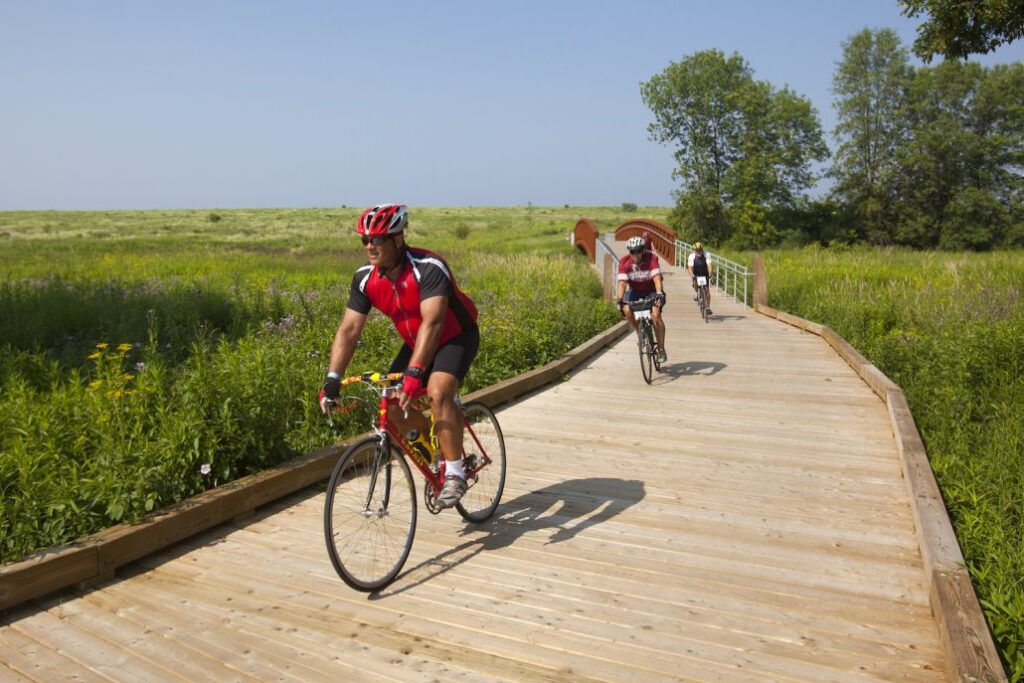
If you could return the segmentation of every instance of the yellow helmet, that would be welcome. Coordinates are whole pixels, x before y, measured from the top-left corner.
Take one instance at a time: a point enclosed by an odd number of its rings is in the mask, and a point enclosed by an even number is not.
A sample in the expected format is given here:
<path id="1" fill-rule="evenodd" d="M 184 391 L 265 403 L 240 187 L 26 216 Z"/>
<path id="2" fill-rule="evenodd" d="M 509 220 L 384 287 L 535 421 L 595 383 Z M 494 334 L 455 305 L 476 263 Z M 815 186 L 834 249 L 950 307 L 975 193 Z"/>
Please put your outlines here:
<path id="1" fill-rule="evenodd" d="M 702 248 L 702 244 L 699 240 L 693 244 L 693 249 L 696 250 L 701 250 Z"/>

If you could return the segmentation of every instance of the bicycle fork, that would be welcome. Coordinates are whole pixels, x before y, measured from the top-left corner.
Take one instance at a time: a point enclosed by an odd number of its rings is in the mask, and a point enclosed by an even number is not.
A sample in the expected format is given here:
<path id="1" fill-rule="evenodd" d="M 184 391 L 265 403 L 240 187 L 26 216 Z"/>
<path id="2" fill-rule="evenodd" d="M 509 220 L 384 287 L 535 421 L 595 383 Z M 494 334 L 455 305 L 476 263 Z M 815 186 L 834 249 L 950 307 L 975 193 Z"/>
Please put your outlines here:
<path id="1" fill-rule="evenodd" d="M 375 450 L 371 466 L 371 474 L 365 503 L 362 514 L 364 518 L 376 517 L 381 518 L 388 515 L 388 509 L 392 480 L 392 469 L 393 465 L 389 457 L 390 445 L 388 437 L 385 433 L 380 438 L 378 446 Z M 384 458 L 388 458 L 384 467 L 385 487 L 381 506 L 375 511 L 371 509 L 374 494 L 381 471 L 381 463 Z"/>

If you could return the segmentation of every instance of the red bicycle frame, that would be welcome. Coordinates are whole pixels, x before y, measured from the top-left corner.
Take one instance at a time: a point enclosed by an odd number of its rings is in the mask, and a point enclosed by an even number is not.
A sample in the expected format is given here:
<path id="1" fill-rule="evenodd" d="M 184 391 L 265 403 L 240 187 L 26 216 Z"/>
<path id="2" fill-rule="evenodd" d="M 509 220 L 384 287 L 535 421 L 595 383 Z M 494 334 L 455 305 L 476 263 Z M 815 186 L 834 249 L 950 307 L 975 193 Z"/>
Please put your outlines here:
<path id="1" fill-rule="evenodd" d="M 388 419 L 389 407 L 398 405 L 399 401 L 397 395 L 401 389 L 399 384 L 381 387 L 379 391 L 378 418 L 375 430 L 380 434 L 386 434 L 388 439 L 397 445 L 430 484 L 436 493 L 440 492 L 445 480 L 445 460 L 439 448 L 430 447 L 439 461 L 436 472 L 431 461 L 427 460 L 421 453 L 411 446 L 395 425 Z M 470 425 L 463 420 L 463 427 L 473 440 L 480 458 L 465 474 L 467 480 L 474 476 L 491 461 L 482 444 Z M 375 373 L 364 373 L 363 375 L 350 377 L 343 380 L 342 385 L 357 382 L 379 384 L 384 381 L 396 381 L 404 377 L 400 372 L 383 375 Z M 433 416 L 431 415 L 431 432 L 433 432 Z M 424 390 L 417 399 L 426 394 Z M 465 459 L 465 444 L 462 455 Z"/>

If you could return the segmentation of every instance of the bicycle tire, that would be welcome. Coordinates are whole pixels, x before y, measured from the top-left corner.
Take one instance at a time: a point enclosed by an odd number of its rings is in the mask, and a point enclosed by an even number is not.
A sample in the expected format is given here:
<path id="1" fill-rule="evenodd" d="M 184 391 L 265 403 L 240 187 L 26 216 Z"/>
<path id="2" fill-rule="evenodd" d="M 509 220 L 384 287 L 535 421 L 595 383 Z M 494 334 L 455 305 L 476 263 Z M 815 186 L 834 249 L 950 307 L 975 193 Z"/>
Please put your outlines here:
<path id="1" fill-rule="evenodd" d="M 456 507 L 461 517 L 471 522 L 481 522 L 491 517 L 499 505 L 504 486 L 506 474 L 506 452 L 502 431 L 494 413 L 481 402 L 474 401 L 463 405 L 464 435 L 464 448 L 467 458 L 479 457 L 485 454 L 491 461 L 476 473 L 476 479 L 471 484 Z"/>
<path id="2" fill-rule="evenodd" d="M 336 464 L 329 481 L 324 508 L 324 531 L 328 554 L 336 571 L 346 584 L 357 590 L 369 592 L 385 587 L 395 579 L 406 561 L 413 543 L 417 517 L 416 493 L 412 474 L 404 456 L 395 445 L 390 444 L 386 455 L 380 455 L 382 437 L 372 436 L 359 441 L 348 448 Z"/>
<path id="3" fill-rule="evenodd" d="M 638 345 L 641 368 L 644 379 L 647 384 L 651 383 L 653 376 L 653 350 L 650 346 L 650 336 L 647 332 L 649 328 L 647 321 L 641 321 L 638 331 Z"/>
<path id="4" fill-rule="evenodd" d="M 646 325 L 646 332 L 648 340 L 648 346 L 655 371 L 661 371 L 661 364 L 658 359 L 657 354 L 657 349 L 655 335 L 653 325 Z"/>
<path id="5" fill-rule="evenodd" d="M 709 300 L 707 286 L 702 288 L 702 301 L 701 312 L 705 323 L 709 323 Z"/>

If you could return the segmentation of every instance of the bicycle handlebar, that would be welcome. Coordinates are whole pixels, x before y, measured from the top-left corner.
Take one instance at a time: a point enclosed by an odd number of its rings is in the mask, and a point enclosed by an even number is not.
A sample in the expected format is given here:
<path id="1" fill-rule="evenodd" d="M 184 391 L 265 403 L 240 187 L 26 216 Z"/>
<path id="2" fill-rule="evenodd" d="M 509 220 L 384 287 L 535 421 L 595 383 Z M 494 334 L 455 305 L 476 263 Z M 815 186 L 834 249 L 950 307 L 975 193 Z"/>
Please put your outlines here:
<path id="1" fill-rule="evenodd" d="M 623 301 L 624 305 L 629 306 L 634 311 L 650 310 L 653 307 L 657 298 L 655 293 L 644 298 L 631 301 Z"/>
<path id="2" fill-rule="evenodd" d="M 359 382 L 371 384 L 385 384 L 395 382 L 403 378 L 403 373 L 391 373 L 365 372 L 360 375 L 356 375 L 344 378 L 340 383 L 343 386 Z"/>

